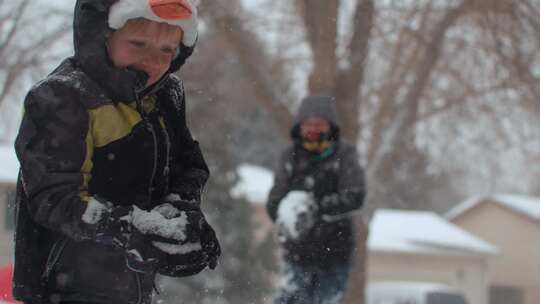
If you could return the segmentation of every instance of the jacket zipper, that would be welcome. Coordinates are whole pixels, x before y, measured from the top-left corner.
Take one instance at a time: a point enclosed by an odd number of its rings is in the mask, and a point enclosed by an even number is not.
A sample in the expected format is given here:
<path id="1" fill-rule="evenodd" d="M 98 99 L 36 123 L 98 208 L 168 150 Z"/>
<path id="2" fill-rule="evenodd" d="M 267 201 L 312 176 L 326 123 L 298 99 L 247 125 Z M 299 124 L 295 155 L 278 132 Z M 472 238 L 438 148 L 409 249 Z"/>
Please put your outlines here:
<path id="1" fill-rule="evenodd" d="M 169 183 L 170 163 L 170 155 L 171 143 L 169 135 L 167 131 L 166 127 L 164 127 L 163 130 L 165 136 L 166 144 L 166 158 L 164 172 L 164 176 L 166 177 L 165 181 L 166 185 L 165 184 L 164 194 L 167 195 L 169 191 Z"/>
<path id="2" fill-rule="evenodd" d="M 165 141 L 166 144 L 165 163 L 163 175 L 165 176 L 165 185 L 163 193 L 167 195 L 169 191 L 169 184 L 170 162 L 170 158 L 171 142 L 169 134 L 167 130 L 167 123 L 165 119 L 166 116 L 163 113 L 159 107 L 158 106 L 159 112 L 161 117 L 163 117 L 163 126 L 160 125 Z M 158 125 L 159 123 L 159 116 L 158 118 Z"/>
<path id="3" fill-rule="evenodd" d="M 145 111 L 142 102 L 139 95 L 141 93 L 137 91 L 136 94 L 136 105 L 140 114 L 144 124 L 149 131 L 151 132 L 153 140 L 153 151 L 154 149 L 153 158 L 153 167 L 150 179 L 149 181 L 148 194 L 149 195 L 147 205 L 150 206 L 152 198 L 153 184 L 155 176 L 157 169 L 157 163 L 158 151 L 156 134 L 154 128 L 148 118 Z"/>
<path id="4" fill-rule="evenodd" d="M 148 122 L 148 127 L 150 131 L 152 134 L 154 150 L 153 159 L 153 168 L 150 180 L 149 189 L 148 188 L 149 198 L 149 205 L 151 202 L 152 198 L 152 194 L 154 187 L 154 180 L 156 173 L 157 169 L 158 155 L 158 145 L 156 133 L 153 126 L 152 126 L 151 122 Z"/>
<path id="5" fill-rule="evenodd" d="M 152 196 L 153 188 L 154 188 L 153 184 L 157 170 L 158 154 L 158 145 L 156 133 L 154 128 L 148 118 L 144 109 L 141 99 L 141 93 L 144 92 L 144 85 L 139 84 L 135 90 L 135 95 L 136 105 L 139 112 L 144 122 L 148 129 L 152 134 L 154 147 L 153 166 L 152 173 L 150 178 L 150 182 L 148 191 L 149 197 L 148 205 L 151 205 Z M 168 78 L 164 75 L 153 87 L 149 92 L 146 92 L 146 95 L 149 96 L 157 91 L 166 80 Z M 167 143 L 166 161 L 165 170 L 169 171 L 169 151 L 170 147 L 169 136 L 164 129 Z M 158 120 L 158 126 L 159 124 L 159 117 Z"/>
<path id="6" fill-rule="evenodd" d="M 45 270 L 42 276 L 43 281 L 46 282 L 49 280 L 50 276 L 51 273 L 54 268 L 54 267 L 59 260 L 65 247 L 66 247 L 68 240 L 67 238 L 62 238 L 54 243 L 49 253 L 46 264 Z"/>
<path id="7" fill-rule="evenodd" d="M 135 274 L 137 286 L 137 291 L 138 295 L 137 304 L 141 304 L 142 302 L 142 284 L 140 276 L 141 275 L 137 272 L 133 271 L 134 275 Z"/>

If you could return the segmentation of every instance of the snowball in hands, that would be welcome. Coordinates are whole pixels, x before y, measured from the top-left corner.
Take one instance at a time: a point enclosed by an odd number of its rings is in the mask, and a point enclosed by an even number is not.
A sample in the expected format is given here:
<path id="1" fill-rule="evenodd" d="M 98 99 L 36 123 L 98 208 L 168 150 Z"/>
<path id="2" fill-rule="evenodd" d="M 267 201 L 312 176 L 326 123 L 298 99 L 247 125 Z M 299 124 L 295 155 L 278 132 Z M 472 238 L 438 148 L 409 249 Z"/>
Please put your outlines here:
<path id="1" fill-rule="evenodd" d="M 132 217 L 132 225 L 143 234 L 150 235 L 156 235 L 161 237 L 178 241 L 180 243 L 173 244 L 156 241 L 151 241 L 154 246 L 162 251 L 172 255 L 189 253 L 193 251 L 201 250 L 201 246 L 200 242 L 192 243 L 185 242 L 187 238 L 186 232 L 187 230 L 187 225 L 194 224 L 189 222 L 188 217 L 185 211 L 180 211 L 171 205 L 167 203 L 159 206 L 148 212 L 134 206 Z"/>
<path id="2" fill-rule="evenodd" d="M 278 227 L 278 232 L 282 241 L 287 240 L 297 240 L 306 235 L 313 226 L 315 221 L 314 215 L 315 215 L 317 207 L 312 194 L 304 191 L 291 191 L 283 198 L 279 206 L 276 223 Z"/>
<path id="3" fill-rule="evenodd" d="M 134 205 L 132 216 L 132 225 L 143 234 L 148 235 L 156 235 L 165 238 L 180 241 L 184 241 L 187 237 L 185 233 L 188 222 L 186 213 L 184 211 L 179 212 L 179 216 L 172 218 L 166 218 L 161 212 L 164 210 L 158 210 L 154 209 L 149 212 L 141 209 Z"/>

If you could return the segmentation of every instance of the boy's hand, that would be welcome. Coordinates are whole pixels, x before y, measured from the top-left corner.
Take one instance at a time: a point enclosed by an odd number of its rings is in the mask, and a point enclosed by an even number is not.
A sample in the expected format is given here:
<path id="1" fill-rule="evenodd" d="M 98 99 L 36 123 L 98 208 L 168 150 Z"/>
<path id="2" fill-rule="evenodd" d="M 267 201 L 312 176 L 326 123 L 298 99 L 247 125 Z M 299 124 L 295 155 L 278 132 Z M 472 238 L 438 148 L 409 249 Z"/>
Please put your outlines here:
<path id="1" fill-rule="evenodd" d="M 142 233 L 150 240 L 153 247 L 170 256 L 175 256 L 174 261 L 177 266 L 186 265 L 208 265 L 212 270 L 216 267 L 218 259 L 221 253 L 221 249 L 215 233 L 211 226 L 207 223 L 202 212 L 198 206 L 192 202 L 178 201 L 168 201 L 157 206 L 148 213 L 137 208 L 133 213 L 133 226 Z"/>
<path id="2" fill-rule="evenodd" d="M 195 201 L 184 201 L 177 195 L 170 195 L 165 199 L 166 203 L 160 205 L 155 208 L 153 208 L 167 218 L 172 218 L 179 215 L 181 210 L 185 210 L 189 212 L 195 211 L 200 212 L 201 217 L 200 224 L 200 243 L 207 262 L 210 269 L 215 269 L 218 260 L 221 254 L 221 248 L 215 232 L 214 230 L 206 220 L 199 207 L 200 203 Z"/>
<path id="3" fill-rule="evenodd" d="M 200 214 L 199 222 L 200 234 L 199 240 L 205 260 L 209 268 L 214 270 L 217 265 L 221 252 L 221 248 L 215 232 L 211 225 L 206 220 L 202 212 L 199 207 L 199 204 L 192 201 L 186 201 L 178 200 L 176 201 L 167 203 L 157 207 L 164 216 L 175 214 L 174 210 L 169 207 L 173 205 L 176 210 L 188 210 L 187 213 L 194 212 Z"/>
<path id="4" fill-rule="evenodd" d="M 169 243 L 194 243 L 199 241 L 202 225 L 204 218 L 201 212 L 197 210 L 182 211 L 176 209 L 168 203 L 158 206 L 150 211 L 144 211 L 135 206 L 132 213 L 132 226 L 151 240 Z"/>
<path id="5" fill-rule="evenodd" d="M 211 269 L 215 269 L 217 265 L 219 258 L 221 254 L 221 248 L 215 232 L 213 228 L 205 221 L 202 228 L 201 241 L 201 245 L 204 252 L 206 256 L 208 263 L 208 267 Z"/>
<path id="6" fill-rule="evenodd" d="M 82 216 L 82 221 L 88 224 L 96 225 L 95 236 L 95 241 L 103 245 L 124 248 L 131 232 L 131 218 L 132 206 L 117 206 L 96 195 L 89 200 L 87 207 Z"/>
<path id="7" fill-rule="evenodd" d="M 138 230 L 134 230 L 130 236 L 126 248 L 126 263 L 128 268 L 136 272 L 145 273 L 153 273 L 157 270 L 159 263 L 163 258 L 163 254 L 154 249 L 149 240 L 147 240 Z"/>

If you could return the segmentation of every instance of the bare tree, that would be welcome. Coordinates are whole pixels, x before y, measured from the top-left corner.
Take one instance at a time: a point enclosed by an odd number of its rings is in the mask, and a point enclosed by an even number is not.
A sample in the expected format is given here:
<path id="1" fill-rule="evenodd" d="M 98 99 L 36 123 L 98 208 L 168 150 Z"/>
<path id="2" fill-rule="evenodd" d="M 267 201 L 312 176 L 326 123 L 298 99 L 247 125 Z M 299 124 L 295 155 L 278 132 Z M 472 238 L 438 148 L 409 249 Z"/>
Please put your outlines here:
<path id="1" fill-rule="evenodd" d="M 362 157 L 368 169 L 368 199 L 363 218 L 358 217 L 358 242 L 357 258 L 350 280 L 346 303 L 361 303 L 364 297 L 366 246 L 368 235 L 367 224 L 374 209 L 380 207 L 433 209 L 432 202 L 417 198 L 433 187 L 428 182 L 434 178 L 427 173 L 430 162 L 427 155 L 418 145 L 418 130 L 424 122 L 454 111 L 458 113 L 471 104 L 490 99 L 494 93 L 514 88 L 536 97 L 538 93 L 538 76 L 532 68 L 537 59 L 533 53 L 536 48 L 523 48 L 523 36 L 512 37 L 525 27 L 537 37 L 539 7 L 531 0 L 514 6 L 512 1 L 465 0 L 452 2 L 432 1 L 405 3 L 401 2 L 362 0 L 354 1 L 354 12 L 346 34 L 340 33 L 339 24 L 344 17 L 340 10 L 345 1 L 295 0 L 290 20 L 300 20 L 301 28 L 289 23 L 280 34 L 285 36 L 294 29 L 304 33 L 304 41 L 308 45 L 311 68 L 308 75 L 307 94 L 329 94 L 337 97 L 339 114 L 343 124 L 343 135 L 347 140 L 358 143 L 363 153 Z M 203 0 L 205 19 L 225 37 L 238 54 L 238 62 L 252 82 L 259 103 L 273 115 L 283 134 L 287 134 L 291 119 L 292 100 L 290 95 L 281 94 L 292 79 L 283 69 L 280 54 L 272 54 L 267 51 L 265 42 L 252 27 L 246 27 L 250 17 L 237 0 L 227 6 L 208 0 Z M 480 73 L 491 74 L 493 69 L 493 55 L 504 63 L 504 71 L 513 71 L 518 82 L 510 77 L 483 77 L 481 81 L 471 81 L 471 76 Z M 523 11 L 513 19 L 515 24 L 509 29 L 486 22 L 486 18 L 503 18 L 518 7 Z M 493 31 L 492 40 L 500 42 L 489 45 L 487 38 L 480 30 L 482 23 L 487 31 Z M 268 7 L 280 9 L 274 0 Z M 506 30 L 510 36 L 501 36 L 501 30 Z M 525 57 L 524 50 L 531 52 Z M 528 25 L 524 26 L 523 15 Z"/>
<path id="2" fill-rule="evenodd" d="M 70 14 L 64 11 L 45 6 L 40 9 L 35 9 L 40 5 L 34 1 L 24 0 L 20 1 L 0 1 L 0 29 L 3 29 L 0 33 L 0 106 L 4 109 L 11 107 L 19 107 L 22 99 L 21 92 L 26 86 L 27 82 L 41 76 L 45 73 L 44 69 L 52 62 L 59 60 L 50 50 L 69 30 L 71 23 L 67 21 Z M 15 123 L 14 121 L 4 121 L 3 128 L 12 128 Z M 4 134 L 7 141 L 11 135 L 9 131 Z"/>
<path id="3" fill-rule="evenodd" d="M 538 2 L 534 1 L 521 1 L 505 7 L 504 13 L 494 13 L 483 15 L 476 20 L 490 39 L 485 45 L 486 48 L 493 51 L 502 70 L 508 72 L 506 80 L 510 87 L 517 88 L 522 98 L 523 105 L 540 116 L 540 106 L 538 103 L 540 96 L 540 73 L 538 70 L 538 64 L 540 64 L 540 57 L 537 53 L 537 49 L 540 45 L 540 23 L 538 19 L 540 16 L 540 6 Z"/>
<path id="4" fill-rule="evenodd" d="M 536 178 L 533 182 L 533 192 L 538 196 L 538 181 L 539 177 L 537 164 L 540 157 L 540 152 L 536 147 L 539 142 L 537 133 L 530 130 L 538 130 L 538 119 L 540 115 L 540 105 L 538 101 L 540 97 L 540 59 L 537 50 L 540 45 L 540 24 L 539 20 L 540 14 L 540 2 L 527 0 L 518 2 L 508 1 L 503 1 L 500 5 L 498 10 L 492 10 L 487 13 L 476 16 L 473 21 L 486 37 L 479 49 L 486 54 L 490 54 L 495 68 L 492 75 L 499 80 L 501 90 L 499 94 L 506 103 L 518 109 L 524 109 L 532 118 L 515 123 L 510 137 L 500 125 L 499 130 L 500 138 L 505 140 L 510 145 L 519 146 L 523 155 L 527 160 L 527 173 L 535 172 Z M 501 115 L 497 115 L 496 111 L 490 108 L 493 119 L 500 119 Z M 502 113 L 508 116 L 509 110 Z M 516 138 L 520 142 L 514 142 Z"/>

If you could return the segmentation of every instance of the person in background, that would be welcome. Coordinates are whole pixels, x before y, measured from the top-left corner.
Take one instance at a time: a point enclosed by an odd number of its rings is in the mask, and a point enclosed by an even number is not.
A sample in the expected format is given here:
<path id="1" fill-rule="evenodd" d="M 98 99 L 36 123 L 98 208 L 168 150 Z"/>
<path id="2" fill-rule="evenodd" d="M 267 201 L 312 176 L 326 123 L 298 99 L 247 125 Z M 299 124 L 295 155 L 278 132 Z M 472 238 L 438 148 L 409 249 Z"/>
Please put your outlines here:
<path id="1" fill-rule="evenodd" d="M 182 81 L 174 74 L 192 53 L 197 39 L 197 11 L 192 0 L 78 0 L 75 7 L 74 28 L 75 55 L 67 58 L 47 77 L 32 88 L 27 95 L 24 104 L 25 112 L 15 144 L 16 151 L 21 167 L 17 188 L 17 205 L 13 289 L 15 298 L 26 303 L 113 303 L 117 304 L 151 303 L 156 274 L 178 277 L 196 274 L 205 268 L 215 268 L 221 252 L 215 232 L 207 222 L 200 208 L 201 196 L 209 171 L 198 144 L 192 137 L 186 122 L 186 101 Z"/>
<path id="2" fill-rule="evenodd" d="M 332 304 L 341 302 L 346 285 L 355 238 L 351 213 L 362 206 L 365 195 L 364 173 L 359 163 L 356 148 L 340 139 L 334 98 L 326 96 L 310 96 L 303 100 L 297 114 L 291 131 L 292 145 L 283 152 L 267 202 L 267 210 L 270 217 L 276 224 L 282 251 L 282 266 L 280 287 L 274 300 L 274 304 Z"/>

